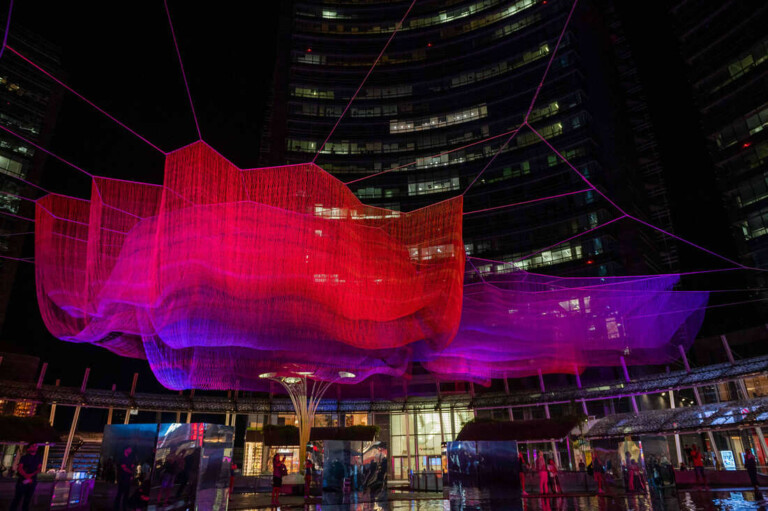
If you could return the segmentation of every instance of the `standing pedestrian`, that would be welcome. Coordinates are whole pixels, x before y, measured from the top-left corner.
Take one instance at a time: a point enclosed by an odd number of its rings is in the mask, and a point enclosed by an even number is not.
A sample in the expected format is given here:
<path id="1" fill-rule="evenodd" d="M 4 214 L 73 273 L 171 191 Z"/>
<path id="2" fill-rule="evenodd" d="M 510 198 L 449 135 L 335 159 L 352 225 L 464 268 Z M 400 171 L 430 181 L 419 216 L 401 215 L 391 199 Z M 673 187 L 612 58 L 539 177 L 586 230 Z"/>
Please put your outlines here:
<path id="1" fill-rule="evenodd" d="M 314 466 L 309 456 L 308 455 L 305 462 L 304 479 L 305 486 L 304 491 L 304 495 L 305 499 L 310 498 L 310 489 L 312 478 L 312 474 Z"/>
<path id="2" fill-rule="evenodd" d="M 604 494 L 605 474 L 605 470 L 597 452 L 593 453 L 592 465 L 594 478 L 598 487 L 598 494 Z"/>
<path id="3" fill-rule="evenodd" d="M 705 488 L 708 488 L 707 483 L 704 467 L 703 457 L 696 444 L 691 446 L 691 458 L 694 469 L 696 481 L 697 483 L 702 482 Z"/>
<path id="4" fill-rule="evenodd" d="M 272 487 L 271 506 L 279 506 L 279 497 L 282 485 L 282 477 L 287 474 L 287 468 L 285 465 L 285 456 L 283 456 L 281 461 L 279 454 L 275 454 L 273 460 L 273 476 Z"/>
<path id="5" fill-rule="evenodd" d="M 127 505 L 130 489 L 136 466 L 136 463 L 132 454 L 132 448 L 127 445 L 119 459 L 117 465 L 117 493 L 114 502 L 114 511 L 124 511 Z"/>
<path id="6" fill-rule="evenodd" d="M 747 452 L 744 465 L 748 474 L 753 487 L 757 489 L 759 485 L 758 486 L 757 471 L 757 465 L 755 457 L 751 452 Z"/>
<path id="7" fill-rule="evenodd" d="M 551 481 L 550 488 L 553 493 L 562 493 L 562 489 L 560 485 L 558 474 L 558 470 L 554 462 L 554 458 L 550 458 L 548 465 L 548 470 Z"/>
<path id="8" fill-rule="evenodd" d="M 20 458 L 17 469 L 17 480 L 14 497 L 9 509 L 12 511 L 16 510 L 20 502 L 22 511 L 28 511 L 35 489 L 37 481 L 37 474 L 41 472 L 42 468 L 42 458 L 37 452 L 38 448 L 36 444 L 29 444 L 26 449 L 26 453 Z"/>
<path id="9" fill-rule="evenodd" d="M 234 487 L 236 470 L 238 469 L 237 465 L 233 462 L 231 462 L 230 467 L 229 491 L 229 499 L 231 499 L 233 492 Z"/>
<path id="10" fill-rule="evenodd" d="M 528 464 L 525 458 L 521 452 L 518 453 L 519 471 L 519 476 L 522 496 L 527 496 L 528 494 L 525 488 L 525 472 L 529 469 Z"/>
<path id="11" fill-rule="evenodd" d="M 548 482 L 548 473 L 547 464 L 543 452 L 539 452 L 536 461 L 536 469 L 539 475 L 539 486 L 540 494 L 544 495 L 549 493 Z"/>

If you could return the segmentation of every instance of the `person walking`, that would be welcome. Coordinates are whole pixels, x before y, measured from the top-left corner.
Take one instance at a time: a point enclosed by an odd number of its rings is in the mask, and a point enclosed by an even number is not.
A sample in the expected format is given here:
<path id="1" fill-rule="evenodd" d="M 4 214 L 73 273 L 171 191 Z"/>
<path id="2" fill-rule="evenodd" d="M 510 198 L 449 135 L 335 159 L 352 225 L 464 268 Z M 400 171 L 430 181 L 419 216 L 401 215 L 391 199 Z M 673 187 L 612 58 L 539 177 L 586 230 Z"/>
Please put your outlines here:
<path id="1" fill-rule="evenodd" d="M 704 465 L 702 453 L 699 451 L 698 446 L 694 444 L 691 447 L 691 458 L 694 469 L 696 481 L 698 484 L 700 480 L 702 482 L 705 488 L 708 488 L 706 477 L 704 469 Z"/>
<path id="2" fill-rule="evenodd" d="M 525 488 L 525 472 L 529 469 L 528 464 L 525 458 L 521 452 L 518 453 L 519 471 L 519 477 L 520 481 L 521 493 L 523 496 L 527 496 L 528 494 Z"/>
<path id="3" fill-rule="evenodd" d="M 536 469 L 539 475 L 539 486 L 540 494 L 544 495 L 549 493 L 548 480 L 548 473 L 547 464 L 543 453 L 539 451 L 536 461 Z"/>
<path id="4" fill-rule="evenodd" d="M 124 450 L 118 461 L 117 472 L 117 493 L 114 502 L 114 511 L 125 511 L 129 497 L 130 489 L 136 466 L 132 453 L 132 449 L 129 445 Z"/>
<path id="5" fill-rule="evenodd" d="M 747 472 L 749 476 L 752 486 L 756 489 L 758 488 L 757 465 L 755 457 L 750 451 L 746 455 L 744 464 Z"/>
<path id="6" fill-rule="evenodd" d="M 593 455 L 592 464 L 594 478 L 598 487 L 598 494 L 604 494 L 605 470 L 601 461 L 596 451 Z"/>
<path id="7" fill-rule="evenodd" d="M 556 466 L 553 458 L 550 458 L 547 466 L 550 478 L 550 488 L 553 493 L 562 493 L 562 489 L 560 485 L 558 474 L 558 470 Z"/>
<path id="8" fill-rule="evenodd" d="M 281 461 L 279 454 L 275 454 L 273 460 L 273 476 L 272 487 L 271 506 L 279 506 L 279 497 L 282 485 L 282 477 L 287 474 L 287 468 L 285 464 L 285 456 L 283 456 Z"/>
<path id="9" fill-rule="evenodd" d="M 304 498 L 306 499 L 310 497 L 310 489 L 312 478 L 312 474 L 314 467 L 314 465 L 308 455 L 305 462 L 304 479 L 304 485 L 305 483 L 304 492 Z"/>
<path id="10" fill-rule="evenodd" d="M 20 458 L 17 469 L 17 480 L 14 497 L 9 509 L 15 511 L 20 503 L 22 511 L 28 511 L 32 498 L 34 494 L 37 481 L 37 474 L 42 471 L 42 458 L 37 452 L 38 448 L 36 444 L 29 444 L 26 449 L 26 453 Z"/>

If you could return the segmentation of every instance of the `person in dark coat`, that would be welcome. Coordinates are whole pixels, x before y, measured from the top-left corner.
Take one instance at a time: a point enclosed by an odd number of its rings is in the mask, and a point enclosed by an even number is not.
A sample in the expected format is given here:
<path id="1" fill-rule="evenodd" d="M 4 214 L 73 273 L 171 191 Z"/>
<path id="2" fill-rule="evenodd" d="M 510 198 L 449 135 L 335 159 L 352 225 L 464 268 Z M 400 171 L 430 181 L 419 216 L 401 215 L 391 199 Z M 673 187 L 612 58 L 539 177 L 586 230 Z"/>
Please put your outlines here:
<path id="1" fill-rule="evenodd" d="M 757 465 L 755 457 L 750 451 L 746 455 L 744 464 L 747 472 L 749 476 L 752 486 L 756 488 L 758 487 L 757 470 Z"/>
<path id="2" fill-rule="evenodd" d="M 19 460 L 17 472 L 17 482 L 14 497 L 9 509 L 15 511 L 20 503 L 22 511 L 28 511 L 31 500 L 34 494 L 37 481 L 37 474 L 42 471 L 42 458 L 37 452 L 38 448 L 36 444 L 29 444 L 24 455 Z"/>

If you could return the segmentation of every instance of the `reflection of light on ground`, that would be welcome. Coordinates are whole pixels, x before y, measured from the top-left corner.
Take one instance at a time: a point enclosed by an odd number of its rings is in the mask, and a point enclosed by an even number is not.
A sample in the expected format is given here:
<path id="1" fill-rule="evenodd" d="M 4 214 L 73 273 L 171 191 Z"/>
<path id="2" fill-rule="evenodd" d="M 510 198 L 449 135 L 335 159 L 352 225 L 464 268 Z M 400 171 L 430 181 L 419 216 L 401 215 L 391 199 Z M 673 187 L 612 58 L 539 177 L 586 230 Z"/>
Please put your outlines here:
<path id="1" fill-rule="evenodd" d="M 647 495 L 613 496 L 599 497 L 590 495 L 543 498 L 534 497 L 515 501 L 497 501 L 469 498 L 441 499 L 438 494 L 410 494 L 419 497 L 412 500 L 393 492 L 388 502 L 364 503 L 346 503 L 331 505 L 311 504 L 306 507 L 301 503 L 294 504 L 288 499 L 280 499 L 284 503 L 281 509 L 310 509 L 316 511 L 693 511 L 697 510 L 716 511 L 768 511 L 768 502 L 761 493 L 757 495 L 752 491 L 728 490 L 711 492 L 697 491 L 687 491 L 677 494 L 667 491 L 665 495 L 651 497 Z M 247 508 L 241 502 L 231 504 L 229 510 L 254 510 L 267 508 L 257 504 L 253 507 Z"/>

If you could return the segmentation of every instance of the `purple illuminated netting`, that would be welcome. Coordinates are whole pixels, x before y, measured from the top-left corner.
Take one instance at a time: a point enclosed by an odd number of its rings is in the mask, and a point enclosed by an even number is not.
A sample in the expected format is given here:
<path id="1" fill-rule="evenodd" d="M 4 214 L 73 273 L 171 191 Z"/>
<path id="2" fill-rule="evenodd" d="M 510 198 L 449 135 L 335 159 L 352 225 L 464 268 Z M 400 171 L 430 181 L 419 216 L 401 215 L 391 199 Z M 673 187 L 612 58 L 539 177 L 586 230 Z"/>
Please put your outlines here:
<path id="1" fill-rule="evenodd" d="M 622 355 L 629 365 L 667 363 L 679 356 L 678 345 L 689 348 L 701 326 L 708 297 L 708 292 L 677 292 L 672 290 L 679 279 L 678 275 L 626 277 L 609 279 L 595 278 L 560 279 L 518 271 L 513 273 L 487 276 L 485 280 L 466 284 L 459 332 L 451 345 L 441 352 L 422 351 L 416 355 L 430 371 L 447 379 L 468 379 L 483 383 L 492 378 L 533 376 L 540 370 L 545 373 L 569 373 L 589 367 L 619 365 Z"/>

